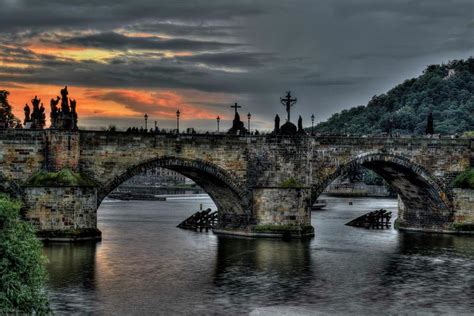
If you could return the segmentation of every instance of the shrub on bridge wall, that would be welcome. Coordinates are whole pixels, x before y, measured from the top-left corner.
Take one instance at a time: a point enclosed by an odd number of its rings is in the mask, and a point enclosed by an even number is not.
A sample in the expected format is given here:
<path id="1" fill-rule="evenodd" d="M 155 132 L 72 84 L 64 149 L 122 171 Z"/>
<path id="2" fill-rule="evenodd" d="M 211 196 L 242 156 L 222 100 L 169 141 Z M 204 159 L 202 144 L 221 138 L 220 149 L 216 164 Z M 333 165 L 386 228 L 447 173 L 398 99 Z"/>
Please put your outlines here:
<path id="1" fill-rule="evenodd" d="M 474 189 L 474 168 L 471 168 L 458 175 L 453 182 L 453 187 L 455 188 Z"/>
<path id="2" fill-rule="evenodd" d="M 76 186 L 93 187 L 98 185 L 86 176 L 80 173 L 74 172 L 67 168 L 65 168 L 58 172 L 48 172 L 44 170 L 40 171 L 34 175 L 27 181 L 26 186 L 49 186 L 53 187 L 60 186 Z"/>
<path id="3" fill-rule="evenodd" d="M 300 188 L 304 186 L 297 180 L 293 178 L 289 178 L 281 182 L 281 187 L 286 188 Z"/>
<path id="4" fill-rule="evenodd" d="M 0 233 L 0 314 L 46 314 L 50 312 L 45 290 L 46 274 L 45 265 L 46 259 L 42 254 L 42 245 L 36 237 L 34 230 L 30 224 L 21 220 L 19 216 L 20 206 L 20 202 L 12 200 L 5 196 L 0 196 L 0 224 L 1 228 Z"/>

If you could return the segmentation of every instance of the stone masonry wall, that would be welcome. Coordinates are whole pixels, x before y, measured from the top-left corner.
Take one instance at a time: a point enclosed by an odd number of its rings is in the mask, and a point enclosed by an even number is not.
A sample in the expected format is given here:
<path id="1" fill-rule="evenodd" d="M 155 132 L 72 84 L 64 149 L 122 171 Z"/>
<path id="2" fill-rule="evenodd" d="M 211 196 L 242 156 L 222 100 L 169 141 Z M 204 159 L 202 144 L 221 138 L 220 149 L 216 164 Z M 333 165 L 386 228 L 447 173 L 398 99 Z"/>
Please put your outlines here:
<path id="1" fill-rule="evenodd" d="M 223 202 L 232 193 L 234 198 L 253 202 L 243 203 L 238 209 L 244 214 L 249 209 L 257 221 L 281 225 L 289 225 L 296 222 L 305 223 L 307 200 L 314 200 L 342 166 L 363 156 L 374 155 L 381 158 L 376 161 L 364 161 L 364 165 L 385 174 L 405 198 L 408 218 L 413 209 L 427 218 L 433 215 L 441 202 L 452 201 L 451 194 L 459 194 L 459 205 L 446 204 L 447 209 L 452 212 L 455 207 L 461 210 L 455 214 L 459 220 L 472 218 L 464 211 L 472 209 L 470 200 L 462 193 L 452 193 L 448 185 L 453 177 L 471 165 L 473 141 L 469 139 L 399 138 L 328 137 L 312 137 L 301 135 L 286 137 L 271 135 L 251 136 L 211 135 L 133 134 L 121 132 L 107 132 L 89 131 L 67 132 L 47 130 L 0 130 L 0 175 L 9 181 L 24 184 L 29 177 L 43 169 L 57 171 L 65 167 L 84 173 L 98 182 L 97 193 L 95 188 L 39 188 L 25 187 L 25 200 L 29 209 L 28 216 L 43 229 L 63 229 L 95 227 L 98 190 L 106 195 L 104 188 L 116 184 L 153 161 L 164 159 L 192 162 L 195 166 L 178 165 L 167 166 L 196 179 Z M 294 197 L 296 193 L 283 184 L 289 181 L 305 188 L 300 190 L 301 197 Z M 426 192 L 433 195 L 431 200 L 424 198 Z M 382 157 L 397 157 L 389 161 Z M 424 181 L 430 177 L 434 178 L 432 182 Z M 216 203 L 225 208 L 225 203 Z M 400 164 L 403 159 L 408 165 Z"/>
<path id="2" fill-rule="evenodd" d="M 403 157 L 414 163 L 422 167 L 441 183 L 449 182 L 456 175 L 463 171 L 470 166 L 473 141 L 469 139 L 429 138 L 422 137 L 404 138 L 379 138 L 375 137 L 371 138 L 353 137 L 316 137 L 315 141 L 312 160 L 313 168 L 312 166 L 314 180 L 312 184 L 321 186 L 323 191 L 327 184 L 324 180 L 329 178 L 343 165 L 361 156 L 371 154 L 385 154 Z M 318 181 L 322 181 L 319 185 Z"/>
<path id="3" fill-rule="evenodd" d="M 48 130 L 46 133 L 48 140 L 47 147 L 48 145 L 47 158 L 47 169 L 50 171 L 58 171 L 64 168 L 68 168 L 74 171 L 78 171 L 78 166 L 80 155 L 79 138 L 81 137 L 77 131 L 66 131 Z"/>
<path id="4" fill-rule="evenodd" d="M 9 130 L 0 130 L 0 173 L 6 178 L 19 184 L 23 183 L 25 181 L 44 166 L 45 162 L 45 135 L 43 131 Z"/>
<path id="5" fill-rule="evenodd" d="M 257 225 L 273 225 L 280 226 L 284 225 L 289 226 L 307 226 L 311 225 L 311 216 L 310 191 L 308 188 L 257 188 L 253 190 L 253 197 L 254 209 Z"/>
<path id="6" fill-rule="evenodd" d="M 455 207 L 454 222 L 455 224 L 470 225 L 474 226 L 474 190 L 466 189 L 454 189 Z"/>
<path id="7" fill-rule="evenodd" d="M 27 215 L 28 220 L 34 224 L 40 230 L 59 230 L 82 229 L 95 229 L 97 226 L 97 215 L 96 211 L 97 207 L 96 188 L 84 187 L 26 187 L 24 195 L 24 202 L 25 206 L 28 210 Z"/>

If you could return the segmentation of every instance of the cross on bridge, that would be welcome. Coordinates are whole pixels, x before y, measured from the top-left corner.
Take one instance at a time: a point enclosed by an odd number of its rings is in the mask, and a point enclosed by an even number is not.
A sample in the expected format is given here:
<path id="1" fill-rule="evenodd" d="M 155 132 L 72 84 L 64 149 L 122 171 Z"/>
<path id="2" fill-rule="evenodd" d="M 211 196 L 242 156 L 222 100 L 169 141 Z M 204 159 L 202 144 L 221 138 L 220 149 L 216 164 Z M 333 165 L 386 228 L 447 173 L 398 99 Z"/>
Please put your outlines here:
<path id="1" fill-rule="evenodd" d="M 237 109 L 242 107 L 240 106 L 236 103 L 233 105 L 229 107 L 236 109 L 235 110 L 235 114 L 237 114 Z"/>
<path id="2" fill-rule="evenodd" d="M 286 97 L 284 98 L 280 97 L 280 100 L 283 105 L 286 106 L 287 116 L 287 122 L 290 122 L 290 110 L 293 105 L 297 102 L 297 98 L 292 98 L 291 95 L 291 91 L 288 91 Z"/>

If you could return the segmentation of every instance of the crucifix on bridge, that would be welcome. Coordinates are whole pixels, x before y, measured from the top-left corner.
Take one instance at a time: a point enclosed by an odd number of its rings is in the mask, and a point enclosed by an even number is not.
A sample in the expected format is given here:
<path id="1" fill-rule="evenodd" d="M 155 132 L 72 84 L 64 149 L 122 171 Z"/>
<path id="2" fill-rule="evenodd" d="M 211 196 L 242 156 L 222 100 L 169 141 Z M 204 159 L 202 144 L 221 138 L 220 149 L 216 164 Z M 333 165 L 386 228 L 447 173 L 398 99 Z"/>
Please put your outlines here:
<path id="1" fill-rule="evenodd" d="M 297 98 L 292 98 L 291 95 L 291 91 L 288 91 L 286 97 L 284 98 L 280 97 L 280 100 L 283 105 L 286 106 L 287 116 L 287 122 L 290 122 L 290 110 L 293 105 L 297 102 Z"/>
<path id="2" fill-rule="evenodd" d="M 235 110 L 235 114 L 237 114 L 237 109 L 242 107 L 240 106 L 236 103 L 233 105 L 229 107 L 236 109 Z"/>

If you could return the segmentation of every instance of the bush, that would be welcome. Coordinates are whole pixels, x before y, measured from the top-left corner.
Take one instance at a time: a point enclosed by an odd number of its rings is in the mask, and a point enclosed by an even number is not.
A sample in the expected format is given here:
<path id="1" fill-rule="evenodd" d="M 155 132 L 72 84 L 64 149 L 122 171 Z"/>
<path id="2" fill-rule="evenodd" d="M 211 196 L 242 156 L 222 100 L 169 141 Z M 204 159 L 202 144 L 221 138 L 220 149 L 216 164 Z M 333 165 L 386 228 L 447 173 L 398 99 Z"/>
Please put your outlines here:
<path id="1" fill-rule="evenodd" d="M 67 168 L 65 168 L 57 172 L 49 172 L 42 170 L 38 172 L 34 175 L 27 181 L 26 186 L 50 186 L 54 187 L 61 186 L 74 186 L 93 187 L 97 185 L 94 181 L 90 179 L 85 175 L 80 173 L 74 172 Z"/>
<path id="2" fill-rule="evenodd" d="M 281 187 L 286 188 L 300 188 L 304 186 L 297 180 L 293 178 L 289 178 L 281 182 Z"/>
<path id="3" fill-rule="evenodd" d="M 48 314 L 50 311 L 45 290 L 46 274 L 45 266 L 46 262 L 46 258 L 42 255 L 42 243 L 36 238 L 34 229 L 29 223 L 22 221 L 19 217 L 21 203 L 4 196 L 0 196 L 0 314 L 20 313 L 21 314 Z"/>
<path id="4" fill-rule="evenodd" d="M 463 172 L 454 179 L 453 183 L 453 187 L 458 188 L 470 189 L 474 189 L 474 168 L 470 168 Z"/>

